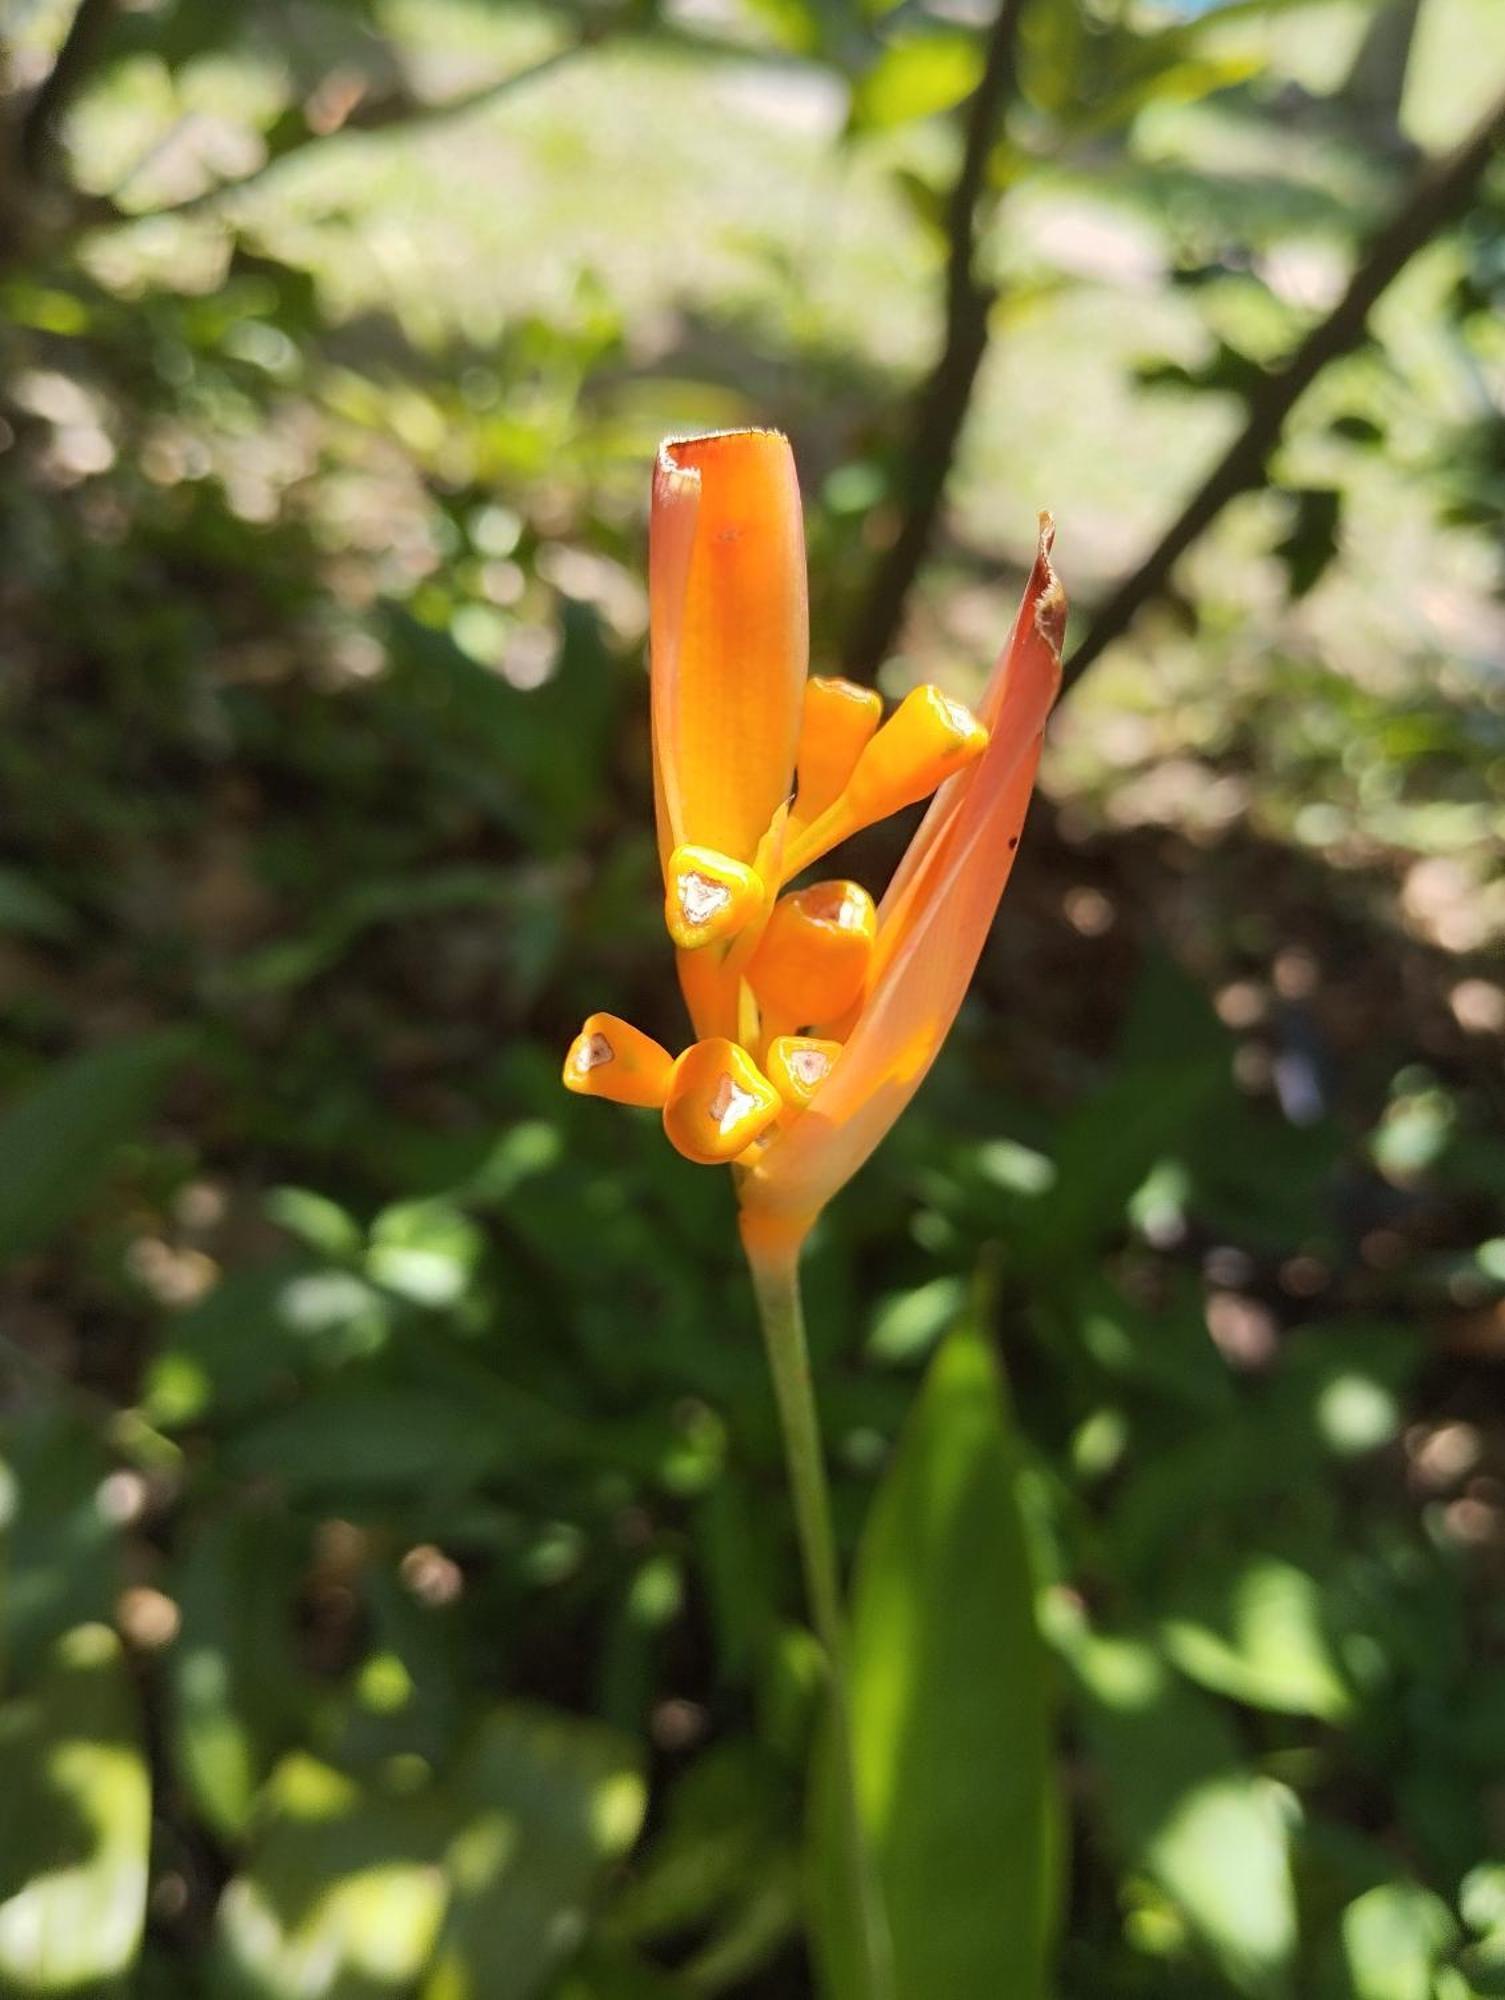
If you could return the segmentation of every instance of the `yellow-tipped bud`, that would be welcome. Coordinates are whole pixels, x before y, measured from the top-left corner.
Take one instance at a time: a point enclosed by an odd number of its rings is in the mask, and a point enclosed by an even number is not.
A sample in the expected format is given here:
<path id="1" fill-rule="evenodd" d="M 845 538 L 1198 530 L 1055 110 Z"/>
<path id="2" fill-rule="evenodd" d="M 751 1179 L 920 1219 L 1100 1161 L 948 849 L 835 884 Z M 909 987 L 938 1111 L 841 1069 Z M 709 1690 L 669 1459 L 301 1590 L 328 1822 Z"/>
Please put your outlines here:
<path id="1" fill-rule="evenodd" d="M 795 1027 L 841 1015 L 862 991 L 876 934 L 876 909 L 866 890 L 854 882 L 837 880 L 816 884 L 779 899 L 745 974 L 767 1019 Z"/>
<path id="2" fill-rule="evenodd" d="M 860 756 L 879 726 L 883 702 L 877 692 L 844 679 L 815 677 L 806 683 L 801 732 L 798 745 L 795 811 L 802 822 L 809 823 L 834 802 L 848 782 Z"/>
<path id="3" fill-rule="evenodd" d="M 722 1038 L 712 1038 L 695 1043 L 678 1059 L 663 1111 L 664 1130 L 674 1147 L 686 1157 L 701 1164 L 724 1164 L 740 1155 L 771 1125 L 783 1106 L 778 1093 L 741 1044 Z"/>
<path id="4" fill-rule="evenodd" d="M 570 1048 L 563 1069 L 563 1084 L 573 1092 L 634 1106 L 660 1108 L 666 1100 L 674 1071 L 674 1060 L 660 1044 L 630 1024 L 608 1013 L 591 1014 Z"/>
<path id="5" fill-rule="evenodd" d="M 769 1045 L 766 1057 L 769 1078 L 788 1107 L 804 1109 L 826 1078 L 843 1048 L 839 1042 L 800 1036 L 779 1036 Z"/>
<path id="6" fill-rule="evenodd" d="M 752 868 L 710 848 L 682 844 L 670 856 L 666 879 L 665 912 L 667 926 L 674 943 L 683 950 L 693 950 L 736 935 L 763 905 L 765 891 L 762 880 Z"/>
<path id="7" fill-rule="evenodd" d="M 864 750 L 845 789 L 845 803 L 854 826 L 866 825 L 923 798 L 981 754 L 988 742 L 988 730 L 969 709 L 928 685 L 912 690 Z"/>

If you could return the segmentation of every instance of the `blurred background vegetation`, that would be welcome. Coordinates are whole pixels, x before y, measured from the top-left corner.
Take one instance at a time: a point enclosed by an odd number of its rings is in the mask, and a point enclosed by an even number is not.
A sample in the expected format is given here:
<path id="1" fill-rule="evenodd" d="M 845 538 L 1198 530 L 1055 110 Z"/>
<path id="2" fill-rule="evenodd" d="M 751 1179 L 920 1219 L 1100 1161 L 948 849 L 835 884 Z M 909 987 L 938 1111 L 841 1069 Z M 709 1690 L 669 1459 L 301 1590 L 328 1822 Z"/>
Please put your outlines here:
<path id="1" fill-rule="evenodd" d="M 806 489 L 817 666 L 969 693 L 1008 626 L 1040 505 L 1056 512 L 1077 652 L 1015 883 L 968 1008 L 923 1098 L 820 1229 L 808 1285 L 843 1541 L 853 1547 L 932 1347 L 970 1312 L 1007 1364 L 1057 1721 L 1066 1854 L 1060 2000 L 1457 2000 L 1505 1992 L 1505 806 L 1504 11 L 1497 0 L 684 0 L 4 0 L 0 8 L 0 1575 L 0 1993 L 255 2000 L 663 2000 L 807 1993 L 800 1796 L 819 1673 L 802 1619 L 773 1415 L 723 1180 L 674 1156 L 652 1120 L 565 1098 L 557 1069 L 580 1017 L 601 1005 L 683 1040 L 656 891 L 643 672 L 647 470 L 661 433 L 757 421 L 792 433 Z M 875 888 L 897 851 L 890 829 L 848 857 Z"/>

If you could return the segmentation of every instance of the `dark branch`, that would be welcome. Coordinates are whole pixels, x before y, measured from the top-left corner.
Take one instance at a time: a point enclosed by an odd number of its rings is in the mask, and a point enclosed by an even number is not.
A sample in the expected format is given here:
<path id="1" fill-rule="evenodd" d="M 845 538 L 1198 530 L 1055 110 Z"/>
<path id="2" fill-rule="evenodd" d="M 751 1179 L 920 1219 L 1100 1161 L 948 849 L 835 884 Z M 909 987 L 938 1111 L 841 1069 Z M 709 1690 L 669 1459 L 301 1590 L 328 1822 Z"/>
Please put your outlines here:
<path id="1" fill-rule="evenodd" d="M 97 50 L 114 12 L 116 0 L 80 0 L 53 67 L 39 87 L 21 123 L 17 150 L 22 171 L 32 182 L 40 182 L 47 174 L 62 118 L 93 63 Z"/>
<path id="2" fill-rule="evenodd" d="M 1340 302 L 1307 335 L 1283 367 L 1260 382 L 1248 398 L 1245 424 L 1238 437 L 1143 563 L 1100 608 L 1066 667 L 1065 680 L 1069 686 L 1126 630 L 1143 607 L 1161 595 L 1178 560 L 1234 498 L 1261 485 L 1267 461 L 1296 402 L 1326 366 L 1362 343 L 1371 308 L 1411 258 L 1466 209 L 1475 189 L 1505 137 L 1505 99 L 1501 97 L 1463 144 L 1423 172 L 1409 198 L 1370 241 Z"/>
<path id="3" fill-rule="evenodd" d="M 940 353 L 917 398 L 902 484 L 903 516 L 895 539 L 880 558 L 853 623 L 846 650 L 848 671 L 869 679 L 893 647 L 912 585 L 924 562 L 988 340 L 988 321 L 997 293 L 978 273 L 979 211 L 986 186 L 988 163 L 1014 82 L 1016 43 L 1025 0 L 1001 0 L 988 37 L 983 74 L 966 107 L 962 160 L 946 209 L 947 264 L 945 329 Z"/>

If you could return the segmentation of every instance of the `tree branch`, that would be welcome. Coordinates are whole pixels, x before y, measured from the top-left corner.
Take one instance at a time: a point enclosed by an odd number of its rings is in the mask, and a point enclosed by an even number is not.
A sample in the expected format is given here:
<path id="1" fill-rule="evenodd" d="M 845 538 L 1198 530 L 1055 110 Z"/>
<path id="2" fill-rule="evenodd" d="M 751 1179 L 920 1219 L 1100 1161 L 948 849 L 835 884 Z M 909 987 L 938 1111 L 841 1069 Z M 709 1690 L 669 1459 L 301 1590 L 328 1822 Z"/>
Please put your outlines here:
<path id="1" fill-rule="evenodd" d="M 903 481 L 903 517 L 896 537 L 879 559 L 851 628 L 845 654 L 848 671 L 869 679 L 892 648 L 910 591 L 927 552 L 988 339 L 988 320 L 997 292 L 978 275 L 979 207 L 985 188 L 988 163 L 1014 80 L 1017 37 L 1025 0 L 1001 0 L 987 39 L 983 74 L 966 107 L 962 161 L 947 206 L 945 227 L 948 245 L 945 330 L 940 353 L 917 398 Z"/>
<path id="2" fill-rule="evenodd" d="M 272 137 L 265 158 L 243 175 L 217 182 L 174 201 L 136 213 L 119 207 L 114 199 L 85 205 L 81 219 L 86 225 L 190 214 L 246 190 L 291 158 L 313 146 L 349 134 L 375 134 L 400 126 L 408 130 L 462 116 L 488 105 L 541 78 L 600 37 L 588 32 L 509 74 L 475 90 L 446 101 L 421 100 L 404 90 L 358 101 L 341 123 L 324 128 L 310 123 L 305 115 L 290 119 L 281 135 Z"/>
<path id="3" fill-rule="evenodd" d="M 1259 486 L 1292 407 L 1325 367 L 1362 343 L 1370 310 L 1411 258 L 1463 212 L 1505 136 L 1505 99 L 1502 95 L 1463 144 L 1424 170 L 1407 200 L 1371 239 L 1342 297 L 1327 318 L 1311 329 L 1284 366 L 1260 382 L 1247 399 L 1246 425 L 1139 568 L 1124 581 L 1100 609 L 1065 667 L 1065 685 L 1074 683 L 1115 639 L 1124 633 L 1142 608 L 1163 593 L 1175 564 L 1234 498 Z"/>
<path id="4" fill-rule="evenodd" d="M 116 0 L 80 0 L 53 66 L 34 96 L 19 126 L 18 155 L 23 174 L 34 183 L 44 180 L 62 119 L 77 89 L 89 72 L 99 45 L 115 11 Z"/>

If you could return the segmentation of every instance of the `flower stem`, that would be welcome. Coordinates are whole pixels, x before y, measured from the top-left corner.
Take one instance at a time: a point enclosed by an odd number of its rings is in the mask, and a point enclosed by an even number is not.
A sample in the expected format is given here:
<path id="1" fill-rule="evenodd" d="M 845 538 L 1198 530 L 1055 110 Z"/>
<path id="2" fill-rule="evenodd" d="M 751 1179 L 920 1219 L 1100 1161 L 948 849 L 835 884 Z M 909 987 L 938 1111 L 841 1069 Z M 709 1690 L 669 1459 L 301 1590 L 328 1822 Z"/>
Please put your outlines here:
<path id="1" fill-rule="evenodd" d="M 798 1272 L 798 1245 L 756 1246 L 748 1242 L 749 1261 L 776 1398 L 807 1594 L 816 1632 L 826 1655 L 832 1711 L 842 1878 L 860 1958 L 863 2000 L 892 2000 L 893 1986 L 890 1946 L 872 1859 L 862 1826 L 857 1791 L 847 1664 L 847 1643 L 828 1490 L 811 1374 Z"/>

